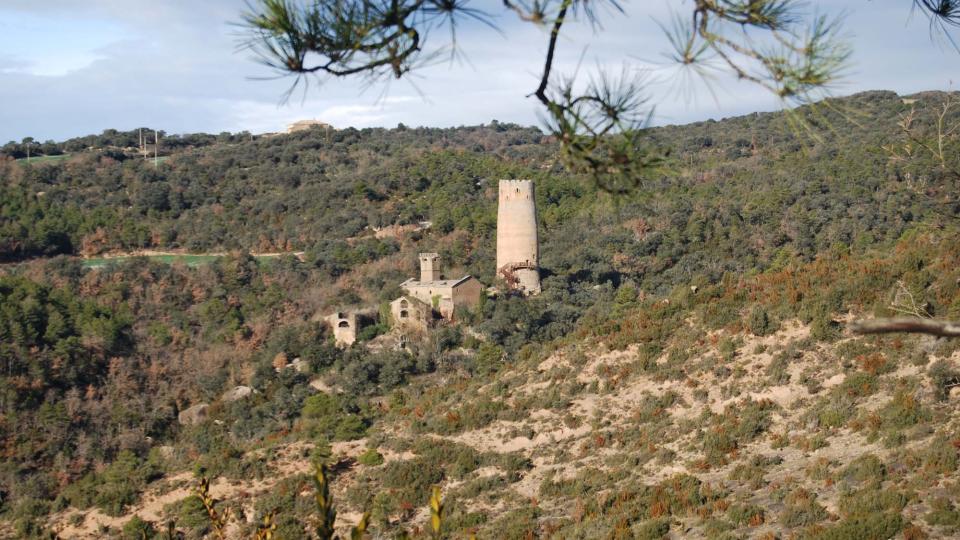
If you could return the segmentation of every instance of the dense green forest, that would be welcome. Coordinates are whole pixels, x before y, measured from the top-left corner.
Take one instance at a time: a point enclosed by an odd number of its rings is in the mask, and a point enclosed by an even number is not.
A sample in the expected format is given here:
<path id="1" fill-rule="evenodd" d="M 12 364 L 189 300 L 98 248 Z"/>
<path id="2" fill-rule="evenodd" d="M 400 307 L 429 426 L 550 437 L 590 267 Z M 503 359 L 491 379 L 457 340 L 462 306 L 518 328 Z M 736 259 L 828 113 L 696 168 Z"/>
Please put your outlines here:
<path id="1" fill-rule="evenodd" d="M 708 331 L 723 329 L 766 336 L 793 318 L 811 326 L 812 343 L 836 341 L 841 331 L 837 318 L 850 310 L 885 314 L 886 294 L 899 280 L 923 299 L 929 315 L 960 318 L 953 207 L 933 204 L 946 183 L 931 160 L 895 161 L 884 148 L 903 141 L 898 117 L 915 106 L 927 123 L 945 94 L 919 93 L 912 104 L 891 92 L 869 92 L 798 110 L 650 129 L 647 140 L 664 154 L 664 166 L 633 194 L 612 196 L 559 167 L 555 144 L 536 129 L 498 123 L 475 127 L 317 130 L 267 137 L 224 134 L 168 138 L 167 159 L 156 165 L 136 153 L 136 130 L 51 143 L 45 152 L 71 154 L 62 160 L 26 163 L 17 144 L 6 145 L 0 154 L 0 283 L 0 511 L 17 536 L 41 535 L 47 515 L 73 506 L 121 516 L 150 483 L 181 470 L 245 479 L 270 476 L 270 454 L 280 442 L 309 441 L 318 460 L 333 442 L 367 438 L 388 445 L 383 422 L 401 422 L 416 433 L 455 434 L 523 416 L 525 410 L 485 396 L 459 406 L 454 385 L 432 390 L 416 381 L 438 376 L 475 390 L 509 367 L 528 364 L 577 341 L 599 340 L 615 349 L 640 344 L 640 361 L 656 357 L 679 334 L 693 350 L 704 345 L 683 332 L 691 316 Z M 449 273 L 472 273 L 489 285 L 495 282 L 496 182 L 503 178 L 532 178 L 537 186 L 544 292 L 533 299 L 504 295 L 488 299 L 458 327 L 445 327 L 400 351 L 364 347 L 389 326 L 374 315 L 357 346 L 338 350 L 319 317 L 342 306 L 379 308 L 415 270 L 417 251 L 440 251 Z M 472 454 L 457 446 L 441 451 L 422 442 L 399 449 L 419 456 L 361 475 L 360 486 L 385 486 L 392 499 L 351 491 L 352 504 L 372 508 L 387 529 L 413 516 L 397 502 L 423 504 L 428 486 L 491 465 L 506 471 L 496 482 L 516 482 L 532 464 L 518 453 Z M 139 256 L 91 271 L 77 257 L 148 249 L 231 253 L 205 266 L 166 265 Z M 489 537 L 520 537 L 520 529 L 550 537 L 534 511 L 490 524 Z M 299 537 L 295 516 L 309 511 L 285 491 L 272 502 L 289 510 L 280 526 L 287 538 Z M 736 441 L 704 442 L 704 468 L 722 465 Z M 682 379 L 695 372 L 687 354 L 670 358 L 659 377 Z M 198 403 L 208 403 L 210 421 L 182 426 L 177 414 Z M 196 535 L 206 526 L 186 502 L 172 513 Z M 399 235 L 375 235 L 383 227 L 428 222 L 430 227 Z M 769 411 L 758 404 L 755 431 L 740 430 L 743 444 L 759 435 Z M 477 515 L 453 514 L 457 531 L 486 525 Z M 561 479 L 540 489 L 544 497 L 562 496 L 568 486 Z M 246 400 L 228 400 L 224 394 L 240 384 L 254 389 Z M 258 262 L 248 252 L 306 252 Z M 342 391 L 326 394 L 307 383 L 318 377 Z M 736 421 L 718 415 L 702 419 L 704 429 Z M 583 391 L 564 386 L 550 399 L 569 400 L 563 393 Z M 561 536 L 591 534 L 560 527 Z M 288 368 L 298 357 L 305 368 Z"/>

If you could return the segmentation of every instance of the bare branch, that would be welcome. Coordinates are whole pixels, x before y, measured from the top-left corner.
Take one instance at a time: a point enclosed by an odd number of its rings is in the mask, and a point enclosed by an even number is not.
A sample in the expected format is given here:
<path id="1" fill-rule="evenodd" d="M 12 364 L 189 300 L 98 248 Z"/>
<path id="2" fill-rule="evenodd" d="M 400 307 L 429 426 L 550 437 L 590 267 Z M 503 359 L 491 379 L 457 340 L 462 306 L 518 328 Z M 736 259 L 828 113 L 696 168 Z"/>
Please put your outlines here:
<path id="1" fill-rule="evenodd" d="M 893 318 L 891 319 L 879 319 L 855 321 L 848 326 L 852 332 L 858 334 L 914 333 L 918 333 L 943 337 L 960 337 L 960 322 L 945 321 L 916 318 Z"/>

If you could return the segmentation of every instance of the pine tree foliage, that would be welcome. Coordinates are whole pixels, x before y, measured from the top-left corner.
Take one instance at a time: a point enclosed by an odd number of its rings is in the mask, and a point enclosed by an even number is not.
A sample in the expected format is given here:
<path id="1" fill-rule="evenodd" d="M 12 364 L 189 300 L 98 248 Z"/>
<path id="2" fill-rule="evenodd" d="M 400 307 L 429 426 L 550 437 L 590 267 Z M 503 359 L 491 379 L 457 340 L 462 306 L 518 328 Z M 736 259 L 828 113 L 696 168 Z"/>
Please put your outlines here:
<path id="1" fill-rule="evenodd" d="M 453 58 L 461 52 L 456 38 L 458 26 L 473 20 L 497 30 L 496 16 L 505 10 L 525 22 L 548 29 L 548 42 L 538 86 L 531 93 L 542 105 L 548 130 L 561 142 L 561 158 L 571 170 L 586 173 L 596 184 L 613 193 L 631 190 L 658 168 L 662 156 L 646 143 L 645 130 L 654 108 L 646 92 L 647 81 L 639 68 L 627 65 L 620 75 L 600 72 L 585 85 L 579 84 L 575 75 L 555 73 L 554 62 L 565 24 L 582 19 L 594 26 L 597 40 L 602 40 L 603 19 L 624 14 L 623 2 L 616 0 L 503 0 L 498 10 L 477 7 L 469 0 L 345 0 L 301 3 L 294 0 L 259 0 L 241 17 L 247 45 L 264 64 L 281 74 L 297 77 L 290 91 L 313 74 L 337 77 L 361 76 L 368 83 L 403 77 L 450 54 Z M 840 20 L 809 12 L 799 0 L 696 0 L 675 13 L 672 22 L 663 25 L 670 50 L 668 57 L 706 83 L 720 71 L 765 88 L 789 104 L 808 104 L 823 96 L 847 71 L 851 50 L 840 34 Z M 913 5 L 931 17 L 931 27 L 950 39 L 949 29 L 960 20 L 960 9 L 956 0 L 915 0 Z M 440 31 L 450 35 L 439 47 L 433 39 Z"/>

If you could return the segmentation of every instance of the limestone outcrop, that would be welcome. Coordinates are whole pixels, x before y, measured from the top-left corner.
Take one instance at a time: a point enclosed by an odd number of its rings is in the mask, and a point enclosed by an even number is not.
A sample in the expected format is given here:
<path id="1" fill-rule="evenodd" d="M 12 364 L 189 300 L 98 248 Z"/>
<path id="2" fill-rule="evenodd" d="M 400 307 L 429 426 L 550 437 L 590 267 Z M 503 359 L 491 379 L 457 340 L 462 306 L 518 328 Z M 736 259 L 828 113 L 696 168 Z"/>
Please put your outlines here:
<path id="1" fill-rule="evenodd" d="M 180 412 L 178 416 L 178 420 L 181 425 L 196 425 L 205 421 L 208 417 L 209 404 L 205 403 L 199 403 L 201 404 L 194 405 Z"/>
<path id="2" fill-rule="evenodd" d="M 253 393 L 252 387 L 240 385 L 233 388 L 224 393 L 221 399 L 225 402 L 233 402 L 248 397 Z"/>

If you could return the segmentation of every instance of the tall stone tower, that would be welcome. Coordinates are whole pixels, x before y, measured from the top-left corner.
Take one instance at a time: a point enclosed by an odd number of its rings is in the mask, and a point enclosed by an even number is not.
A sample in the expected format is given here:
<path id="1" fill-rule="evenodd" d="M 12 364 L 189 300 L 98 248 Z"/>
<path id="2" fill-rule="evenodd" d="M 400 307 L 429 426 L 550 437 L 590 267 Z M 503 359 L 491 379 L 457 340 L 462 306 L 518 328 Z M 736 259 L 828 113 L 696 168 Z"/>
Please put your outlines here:
<path id="1" fill-rule="evenodd" d="M 541 289 L 539 274 L 539 252 L 534 183 L 530 180 L 500 180 L 499 187 L 497 233 L 497 275 L 507 280 L 511 285 L 527 294 L 538 294 Z"/>
<path id="2" fill-rule="evenodd" d="M 420 266 L 421 282 L 435 281 L 441 279 L 441 274 L 439 256 L 437 253 L 420 253 L 419 256 Z"/>

